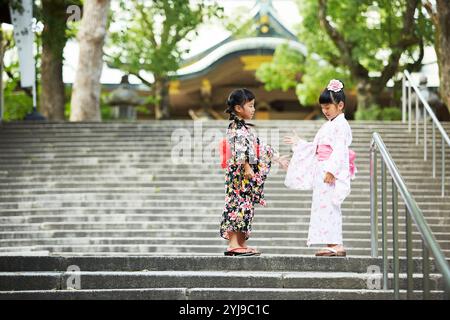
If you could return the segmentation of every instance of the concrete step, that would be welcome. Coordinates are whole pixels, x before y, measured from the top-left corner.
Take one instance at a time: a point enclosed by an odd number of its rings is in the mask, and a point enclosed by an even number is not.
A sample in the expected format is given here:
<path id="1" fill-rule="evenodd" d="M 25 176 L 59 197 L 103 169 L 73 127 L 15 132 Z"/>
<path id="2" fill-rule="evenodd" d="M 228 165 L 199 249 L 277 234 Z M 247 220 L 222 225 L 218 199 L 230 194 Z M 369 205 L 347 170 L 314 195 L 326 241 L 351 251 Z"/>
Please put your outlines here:
<path id="1" fill-rule="evenodd" d="M 216 121 L 208 122 L 188 121 L 186 122 L 177 120 L 169 124 L 169 123 L 162 124 L 154 122 L 149 122 L 142 125 L 133 123 L 128 125 L 105 122 L 101 125 L 87 125 L 77 126 L 66 123 L 59 125 L 60 126 L 47 123 L 40 125 L 35 124 L 31 126 L 24 124 L 19 124 L 16 126 L 9 124 L 2 124 L 1 130 L 6 133 L 16 133 L 29 134 L 35 132 L 44 132 L 56 134 L 55 136 L 62 131 L 65 132 L 85 134 L 100 133 L 106 133 L 117 134 L 125 132 L 145 132 L 160 133 L 169 130 L 183 129 L 192 131 L 194 127 L 197 131 L 200 128 L 225 130 L 230 123 L 227 121 Z M 292 129 L 296 129 L 299 133 L 311 131 L 315 132 L 322 126 L 325 121 L 317 120 L 311 122 L 300 120 L 278 121 L 274 120 L 266 121 L 257 120 L 252 122 L 255 130 L 268 129 L 277 129 L 290 132 Z M 348 120 L 349 124 L 354 131 L 381 130 L 387 131 L 402 130 L 408 133 L 408 124 L 404 124 L 397 122 L 374 123 L 368 124 L 360 121 Z M 442 127 L 449 129 L 448 122 L 442 122 Z M 419 128 L 423 130 L 423 123 L 419 123 Z M 428 122 L 426 129 L 432 131 Z M 415 126 L 413 123 L 412 128 L 415 133 Z"/>
<path id="2" fill-rule="evenodd" d="M 86 221 L 71 221 L 63 219 L 61 222 L 52 222 L 48 221 L 42 222 L 29 222 L 30 230 L 57 229 L 80 229 L 85 228 L 89 229 L 106 228 L 111 228 L 124 230 L 131 229 L 135 226 L 139 229 L 166 228 L 164 225 L 171 227 L 182 224 L 189 229 L 195 228 L 196 224 L 206 228 L 210 228 L 217 225 L 221 221 L 222 217 L 221 212 L 216 215 L 212 215 L 208 218 L 191 219 L 179 220 L 178 218 L 174 219 L 134 220 L 128 221 L 109 219 L 106 221 L 96 220 L 95 218 L 89 219 L 85 219 Z M 268 230 L 271 225 L 273 229 L 280 229 L 293 230 L 304 227 L 309 225 L 309 215 L 305 214 L 303 217 L 292 219 L 285 221 L 269 215 L 259 217 L 255 216 L 254 228 Z M 344 230 L 352 231 L 363 230 L 370 228 L 370 217 L 358 219 L 352 219 L 344 213 Z M 444 231 L 448 231 L 448 224 L 446 219 L 433 218 L 425 218 L 430 227 Z M 17 229 L 13 231 L 26 230 L 25 226 L 20 223 L 4 223 L 2 226 L 4 231 L 8 228 Z M 403 218 L 399 220 L 400 230 L 403 228 L 404 220 Z M 392 220 L 389 216 L 386 225 L 391 226 Z M 381 219 L 379 216 L 378 224 L 381 225 Z M 288 225 L 287 221 L 291 221 Z"/>
<path id="3" fill-rule="evenodd" d="M 19 248 L 28 248 L 36 246 L 47 247 L 54 247 L 56 251 L 60 247 L 77 246 L 84 245 L 101 246 L 112 245 L 110 246 L 133 245 L 149 245 L 168 244 L 180 247 L 184 245 L 191 246 L 202 245 L 206 243 L 214 246 L 219 245 L 223 245 L 224 241 L 217 237 L 210 237 L 196 235 L 189 237 L 160 237 L 156 238 L 148 237 L 142 237 L 122 238 L 118 237 L 106 238 L 63 238 L 19 239 L 0 240 L 0 250 L 10 251 Z M 260 236 L 250 238 L 252 244 L 258 247 L 280 246 L 284 247 L 291 246 L 299 247 L 305 245 L 307 237 L 306 233 L 298 237 L 293 238 L 285 237 L 278 237 L 268 238 Z M 371 240 L 361 235 L 346 235 L 344 244 L 350 248 L 355 247 L 365 247 L 370 248 L 371 244 Z M 450 250 L 450 239 L 435 234 L 441 249 Z M 420 249 L 422 245 L 422 240 L 419 234 L 415 234 L 413 242 L 413 248 Z M 399 243 L 400 248 L 406 248 L 406 242 L 402 239 Z M 390 248 L 393 244 L 390 236 L 387 243 Z"/>
<path id="4" fill-rule="evenodd" d="M 159 289 L 138 289 L 86 290 L 24 291 L 10 291 L 0 292 L 0 300 L 33 300 L 37 299 L 42 300 L 390 300 L 394 299 L 392 291 L 376 290 L 348 290 L 320 289 L 274 289 L 260 288 L 256 289 L 234 288 L 219 288 L 215 289 L 197 288 L 179 288 Z M 431 298 L 434 300 L 444 298 L 442 292 L 432 292 Z M 422 292 L 417 291 L 414 294 L 414 300 L 422 300 Z M 403 289 L 400 295 L 401 299 L 406 299 L 406 293 Z"/>
<path id="5" fill-rule="evenodd" d="M 118 254 L 137 255 L 165 255 L 170 254 L 183 255 L 188 254 L 195 255 L 223 255 L 226 246 L 226 242 L 221 245 L 190 245 L 184 244 L 179 246 L 170 244 L 156 245 L 147 244 L 131 245 L 98 245 L 94 246 L 90 245 L 50 246 L 29 246 L 0 248 L 0 252 L 20 254 L 20 253 L 37 251 L 50 253 L 53 255 L 73 254 L 84 255 L 114 255 Z M 274 255 L 299 255 L 314 255 L 318 248 L 313 249 L 305 246 L 284 246 L 272 245 L 270 246 L 259 246 L 258 248 L 263 254 Z M 369 256 L 371 253 L 370 247 L 359 246 L 355 247 L 346 246 L 349 256 Z M 418 248 L 413 248 L 413 257 L 420 257 L 422 254 L 422 247 Z M 450 257 L 450 250 L 442 249 L 443 254 L 447 257 Z M 406 250 L 400 247 L 399 255 L 406 256 Z M 388 255 L 392 256 L 392 250 L 388 249 Z"/>
<path id="6" fill-rule="evenodd" d="M 341 272 L 311 272 L 235 271 L 159 271 L 107 272 L 103 271 L 85 272 L 76 272 L 80 277 L 82 289 L 104 289 L 171 288 L 183 287 L 190 288 L 194 287 L 201 288 L 226 288 L 232 283 L 237 288 L 301 288 L 330 289 L 368 289 L 368 281 L 382 281 L 382 274 Z M 71 272 L 0 272 L 0 291 L 25 290 L 56 290 L 67 289 L 67 283 L 75 273 Z M 440 274 L 430 274 L 430 290 L 442 290 L 442 283 Z M 414 290 L 423 290 L 423 282 L 421 274 L 414 274 Z M 400 274 L 400 288 L 407 289 L 406 274 Z M 392 273 L 389 278 L 389 287 L 393 286 Z"/>
<path id="7" fill-rule="evenodd" d="M 105 170 L 98 172 L 96 176 L 89 173 L 94 171 L 90 168 L 86 168 L 86 171 L 73 173 L 67 172 L 54 172 L 44 175 L 37 170 L 33 171 L 18 172 L 8 171 L 1 171 L 0 184 L 17 181 L 39 182 L 65 180 L 70 179 L 78 179 L 82 181 L 88 180 L 89 181 L 107 180 L 114 181 L 137 181 L 148 180 L 150 176 L 167 175 L 205 175 L 213 177 L 224 177 L 224 170 L 220 169 L 216 166 L 182 166 L 175 165 L 170 168 L 165 165 L 158 165 L 147 169 L 137 170 L 128 170 L 128 173 L 121 170 Z M 406 172 L 405 176 L 413 176 L 430 177 L 432 170 L 418 170 L 417 167 Z M 357 179 L 352 181 L 355 183 L 362 178 L 370 175 L 368 168 L 358 168 Z M 272 179 L 285 177 L 285 172 L 278 169 L 278 171 L 269 177 Z"/>
<path id="8" fill-rule="evenodd" d="M 233 257 L 198 257 L 180 256 L 176 257 L 162 256 L 110 257 L 68 256 L 64 257 L 36 256 L 0 256 L 0 299 L 98 299 L 104 297 L 116 299 L 139 298 L 166 299 L 237 299 L 236 293 L 252 293 L 252 299 L 294 299 L 374 299 L 381 298 L 392 299 L 392 290 L 369 290 L 369 284 L 373 284 L 375 279 L 381 279 L 381 260 L 367 257 L 335 258 L 296 256 L 263 256 L 257 257 L 239 258 Z M 443 299 L 441 288 L 441 277 L 436 271 L 432 260 L 430 266 L 432 272 L 430 283 L 432 289 L 440 289 L 432 291 L 432 299 Z M 421 274 L 421 259 L 413 259 L 415 268 L 414 281 L 414 298 L 420 299 L 422 283 Z M 80 290 L 67 290 L 68 278 L 74 275 L 80 276 Z M 400 259 L 400 282 L 403 289 L 406 285 L 406 259 Z M 77 266 L 81 272 L 67 272 L 69 266 Z M 392 274 L 389 274 L 389 286 L 392 286 Z M 233 288 L 229 288 L 230 282 L 237 285 Z M 406 294 L 402 289 L 401 295 L 404 299 Z M 392 270 L 392 260 L 387 264 Z M 203 296 L 207 291 L 209 295 Z"/>
<path id="9" fill-rule="evenodd" d="M 153 160 L 145 161 L 127 166 L 113 165 L 119 161 L 113 160 L 103 161 L 99 164 L 95 163 L 90 163 L 89 159 L 84 159 L 78 163 L 66 164 L 49 163 L 47 164 L 17 164 L 17 160 L 14 165 L 2 164 L 2 169 L 7 172 L 5 178 L 10 177 L 20 177 L 32 175 L 46 177 L 44 173 L 47 169 L 50 177 L 62 175 L 70 175 L 71 170 L 83 176 L 88 175 L 95 170 L 99 176 L 111 176 L 111 172 L 121 170 L 121 174 L 115 176 L 121 177 L 124 173 L 134 177 L 139 173 L 156 176 L 160 175 L 177 176 L 185 174 L 193 176 L 221 176 L 223 178 L 225 171 L 220 170 L 220 165 L 217 160 L 214 163 L 215 168 L 205 170 L 205 166 L 209 166 L 211 162 L 203 163 L 198 162 L 193 164 L 185 163 L 190 167 L 181 168 L 173 168 L 168 171 L 160 167 L 153 165 L 149 165 L 149 163 L 155 163 Z M 430 163 L 421 165 L 421 159 L 414 161 L 407 159 L 408 163 L 400 161 L 396 161 L 401 165 L 406 177 L 417 176 L 409 171 L 422 170 L 417 175 L 436 180 L 441 178 L 441 167 L 439 163 L 436 167 L 436 172 L 437 178 L 432 178 L 432 169 Z M 369 176 L 369 164 L 368 162 L 361 165 L 356 163 L 358 170 L 355 181 L 360 180 Z M 285 177 L 286 173 L 275 164 L 272 168 L 270 177 Z M 166 163 L 166 167 L 171 160 L 170 156 L 163 159 Z M 24 172 L 19 171 L 23 165 Z M 179 166 L 178 164 L 173 163 L 174 165 Z"/>
<path id="10" fill-rule="evenodd" d="M 144 138 L 150 136 L 161 136 L 170 137 L 172 133 L 178 136 L 185 134 L 200 136 L 207 134 L 225 135 L 228 124 L 223 125 L 209 126 L 195 124 L 193 125 L 182 125 L 166 127 L 150 126 L 144 129 L 135 127 L 125 128 L 118 128 L 108 127 L 86 130 L 74 129 L 67 127 L 63 127 L 59 129 L 54 129 L 50 127 L 42 128 L 32 128 L 32 130 L 23 130 L 19 129 L 15 130 L 0 128 L 2 135 L 2 141 L 7 141 L 11 138 L 15 138 L 34 139 L 42 137 L 58 139 L 66 137 L 73 138 L 89 136 L 112 137 L 123 138 L 133 136 L 137 138 Z M 407 127 L 397 126 L 385 126 L 369 127 L 365 128 L 357 125 L 353 125 L 350 121 L 350 127 L 352 128 L 353 136 L 371 136 L 371 132 L 377 132 L 386 136 L 386 138 L 397 137 L 415 139 L 416 130 L 415 125 L 409 133 Z M 315 126 L 306 126 L 301 122 L 301 126 L 286 124 L 282 126 L 255 126 L 254 129 L 262 137 L 277 133 L 281 136 L 286 135 L 292 135 L 292 130 L 295 129 L 301 137 L 309 138 L 314 136 L 319 129 L 321 125 Z M 432 129 L 428 125 L 426 129 L 427 134 L 427 138 L 431 138 Z M 420 125 L 419 130 L 419 138 L 423 139 L 424 128 Z M 435 136 L 440 137 L 438 131 Z M 450 129 L 446 128 L 448 133 Z"/>
<path id="11" fill-rule="evenodd" d="M 120 180 L 118 178 L 107 181 L 107 177 L 100 179 L 89 181 L 81 181 L 65 179 L 51 179 L 47 181 L 37 181 L 17 180 L 7 183 L 2 183 L 1 187 L 4 189 L 18 187 L 27 188 L 29 189 L 33 187 L 46 188 L 56 187 L 63 188 L 65 187 L 76 188 L 79 183 L 80 188 L 88 186 L 92 189 L 106 188 L 111 189 L 148 188 L 157 182 L 160 187 L 169 187 L 172 185 L 177 186 L 179 191 L 183 182 L 186 188 L 193 188 L 197 189 L 214 187 L 217 189 L 222 188 L 225 181 L 225 174 L 219 174 L 214 175 L 208 174 L 189 174 L 185 173 L 185 177 L 181 174 L 154 174 L 150 172 L 144 173 L 136 172 L 140 177 L 133 180 Z M 405 175 L 404 180 L 414 188 L 421 186 L 440 186 L 440 179 L 425 174 L 420 176 Z M 284 185 L 285 175 L 277 173 L 268 177 L 266 185 L 268 189 L 273 188 L 288 190 Z M 351 182 L 351 186 L 356 187 L 364 186 L 366 189 L 370 188 L 369 176 L 361 175 Z M 97 173 L 98 177 L 103 177 L 101 174 Z M 390 185 L 390 177 L 387 176 Z M 448 182 L 449 178 L 444 181 Z"/>
<path id="12" fill-rule="evenodd" d="M 106 223 L 93 221 L 72 223 L 68 222 L 62 222 L 58 223 L 54 222 L 38 223 L 25 225 L 21 224 L 5 224 L 1 226 L 1 231 L 27 231 L 50 230 L 118 230 L 166 230 L 176 228 L 182 224 L 178 221 L 166 221 L 161 221 L 135 222 L 111 221 Z M 253 225 L 253 230 L 307 230 L 309 226 L 309 222 L 303 222 L 299 221 L 290 223 L 273 221 L 265 222 L 255 221 Z M 182 223 L 183 228 L 190 230 L 196 229 L 198 227 L 211 230 L 215 230 L 220 223 L 222 217 L 218 216 L 216 222 L 202 221 L 186 221 Z M 347 222 L 343 224 L 343 230 L 348 232 L 355 231 L 365 231 L 370 230 L 370 221 L 365 222 Z M 444 232 L 448 231 L 448 225 L 437 223 L 439 224 L 428 224 L 436 232 Z M 400 231 L 404 226 L 400 226 Z"/>
<path id="13" fill-rule="evenodd" d="M 67 271 L 69 267 L 74 265 L 79 267 L 81 271 L 141 271 L 145 270 L 154 271 L 246 271 L 262 271 L 329 272 L 341 272 L 368 273 L 368 267 L 382 266 L 382 259 L 364 256 L 340 257 L 318 257 L 307 255 L 288 255 L 282 256 L 264 254 L 260 256 L 244 257 L 227 257 L 222 255 L 212 256 L 170 256 L 162 255 L 149 257 L 149 256 L 75 256 L 68 255 L 64 256 L 46 256 L 40 255 L 36 256 L 24 255 L 0 256 L 0 272 L 10 272 Z M 413 258 L 414 273 L 422 273 L 422 258 Z M 399 271 L 403 273 L 407 271 L 407 260 L 402 256 L 399 260 Z M 430 273 L 438 273 L 433 259 L 430 259 Z M 388 260 L 388 271 L 392 273 L 393 267 L 392 256 Z"/>
<path id="14" fill-rule="evenodd" d="M 129 208 L 144 208 L 167 207 L 188 208 L 195 210 L 200 207 L 213 208 L 223 208 L 223 200 L 214 201 L 200 200 L 175 200 L 177 199 L 170 200 L 158 199 L 156 200 L 147 200 L 135 201 L 132 203 L 112 200 L 96 201 L 85 201 L 81 202 L 75 201 L 51 201 L 13 202 L 8 202 L 0 203 L 0 210 L 9 209 L 20 209 L 22 210 L 32 208 L 51 208 L 84 207 L 97 207 L 101 208 L 108 207 Z M 277 200 L 269 199 L 269 206 L 274 209 L 287 208 L 311 208 L 311 201 Z M 341 207 L 344 211 L 349 210 L 357 210 L 369 207 L 369 201 L 358 201 L 348 202 L 343 203 Z M 419 203 L 420 209 L 434 209 L 449 210 L 450 204 L 432 202 L 427 200 Z M 398 205 L 401 205 L 400 200 Z"/>
<path id="15" fill-rule="evenodd" d="M 1 195 L 2 199 L 6 199 L 9 197 L 34 197 L 41 198 L 41 196 L 50 197 L 67 197 L 72 195 L 75 197 L 94 197 L 98 195 L 100 197 L 111 196 L 115 197 L 118 196 L 131 195 L 135 196 L 139 195 L 160 196 L 171 194 L 177 197 L 184 197 L 188 194 L 192 195 L 194 194 L 203 197 L 207 194 L 214 195 L 214 197 L 224 197 L 224 185 L 212 188 L 200 187 L 191 187 L 187 188 L 162 186 L 164 187 L 142 188 L 128 188 L 116 187 L 106 188 L 102 187 L 85 189 L 81 188 L 60 188 L 56 189 L 52 188 L 40 189 L 19 189 L 9 190 L 5 188 Z M 276 187 L 269 183 L 265 187 L 265 195 L 271 197 L 276 197 L 285 195 L 287 197 L 295 196 L 297 199 L 306 197 L 311 198 L 313 192 L 309 191 L 298 191 L 280 187 Z M 432 188 L 422 191 L 419 187 L 410 190 L 413 194 L 417 193 L 418 198 L 427 196 L 433 197 L 438 201 L 443 201 L 446 199 L 441 197 L 441 188 Z M 354 196 L 359 197 L 364 194 L 367 200 L 367 195 L 370 191 L 370 186 L 354 184 L 353 187 L 354 191 L 349 195 L 347 199 L 353 199 Z M 391 197 L 391 189 L 388 189 L 387 198 Z"/>
<path id="16" fill-rule="evenodd" d="M 154 206 L 150 208 L 132 207 L 118 207 L 116 206 L 104 207 L 73 206 L 65 208 L 28 208 L 6 209 L 2 210 L 2 217 L 8 217 L 15 216 L 19 217 L 24 216 L 49 215 L 93 215 L 97 214 L 101 215 L 120 214 L 150 214 L 168 216 L 175 214 L 186 216 L 192 214 L 192 209 L 169 206 Z M 304 214 L 310 215 L 311 211 L 311 207 L 297 208 L 283 208 L 281 214 L 279 209 L 269 206 L 265 207 L 257 207 L 257 215 L 289 215 L 300 216 Z M 219 205 L 206 207 L 199 207 L 195 208 L 196 214 L 201 215 L 209 214 L 215 216 L 222 213 L 224 206 L 224 202 Z M 368 220 L 370 216 L 370 207 L 354 210 L 349 210 L 343 211 L 343 217 L 366 216 Z M 448 213 L 438 209 L 423 209 L 425 217 L 440 217 L 444 218 L 448 217 Z M 399 214 L 399 219 L 403 219 L 403 215 Z M 388 217 L 392 216 L 389 211 Z"/>
<path id="17" fill-rule="evenodd" d="M 91 154 L 84 154 L 80 152 L 75 156 L 69 155 L 65 157 L 59 156 L 38 157 L 34 154 L 25 155 L 21 150 L 17 156 L 3 157 L 0 162 L 7 167 L 5 168 L 10 168 L 12 162 L 22 165 L 29 164 L 37 165 L 56 164 L 62 165 L 81 164 L 95 164 L 110 163 L 113 161 L 126 161 L 131 165 L 135 164 L 171 161 L 174 163 L 192 163 L 193 159 L 209 164 L 220 163 L 218 151 L 214 148 L 209 151 L 205 150 L 201 153 L 196 154 L 190 149 L 186 149 L 187 151 L 191 150 L 190 154 L 182 156 L 179 151 L 173 151 L 174 145 L 170 145 L 166 147 L 158 147 L 154 152 L 149 154 L 133 153 L 123 154 L 123 151 L 118 150 L 112 145 L 109 150 L 114 150 L 114 154 L 109 155 Z M 396 162 L 416 162 L 423 161 L 423 151 L 419 152 L 412 150 L 401 150 L 405 152 L 395 151 L 391 153 Z M 370 146 L 364 144 L 359 148 L 352 148 L 357 154 L 356 164 L 361 163 L 364 161 L 369 162 L 369 152 L 364 151 Z M 276 149 L 282 154 L 290 155 L 290 149 L 277 147 Z M 441 151 L 437 149 L 436 154 L 437 164 L 440 164 Z M 55 151 L 48 151 L 49 155 Z M 431 158 L 432 154 L 430 150 L 429 157 Z M 2 150 L 9 151 L 2 148 Z"/>
<path id="18" fill-rule="evenodd" d="M 15 139 L 0 141 L 0 148 L 9 152 L 1 155 L 1 159 L 16 158 L 31 158 L 32 156 L 45 159 L 57 157 L 65 158 L 71 156 L 96 156 L 103 157 L 124 158 L 136 156 L 144 156 L 148 157 L 157 154 L 171 153 L 173 148 L 176 146 L 180 147 L 178 141 L 170 138 L 170 134 L 162 137 L 156 137 L 158 140 L 150 140 L 146 137 L 140 140 L 133 136 L 122 138 L 113 137 L 100 139 L 96 136 L 79 138 L 79 140 L 74 138 L 72 142 L 64 138 L 57 140 L 53 138 L 42 138 L 37 141 L 29 141 L 25 139 Z M 386 145 L 397 155 L 401 155 L 400 151 L 404 151 L 412 155 L 423 153 L 423 139 L 417 145 L 414 139 L 409 138 L 405 139 L 399 138 L 389 138 L 385 139 Z M 224 137 L 219 137 L 212 140 L 202 140 L 183 147 L 191 151 L 192 155 L 201 155 L 207 152 L 218 149 L 218 144 Z M 363 155 L 368 154 L 371 140 L 371 135 L 364 136 L 354 136 L 351 148 Z M 287 152 L 291 151 L 292 146 L 284 143 L 282 137 L 269 137 L 265 142 L 275 147 L 280 151 Z M 428 147 L 427 152 L 432 152 L 432 138 L 427 141 Z M 435 145 L 435 150 L 441 152 L 441 143 L 439 139 Z M 17 144 L 27 144 L 26 147 Z"/>
<path id="19" fill-rule="evenodd" d="M 131 202 L 138 202 L 155 200 L 163 200 L 188 201 L 193 199 L 193 193 L 178 193 L 170 194 L 145 190 L 147 191 L 136 193 L 128 191 L 117 193 L 93 193 L 85 192 L 81 194 L 67 194 L 63 193 L 55 194 L 48 194 L 26 195 L 21 194 L 15 195 L 0 195 L 0 203 L 23 202 L 53 202 L 58 201 L 62 202 L 67 201 L 91 202 L 100 201 L 117 201 L 119 202 L 127 200 Z M 297 192 L 283 193 L 279 192 L 275 193 L 266 191 L 265 196 L 269 201 L 273 199 L 289 201 L 311 201 L 311 194 L 307 193 L 308 194 Z M 210 194 L 204 193 L 195 194 L 195 199 L 200 202 L 207 201 L 223 201 L 225 195 L 221 192 L 211 193 Z M 414 196 L 415 201 L 419 203 L 426 201 L 434 201 L 437 203 L 442 202 L 443 206 L 447 202 L 440 195 L 423 194 L 419 193 Z M 345 201 L 368 201 L 368 195 L 361 192 L 354 192 L 347 197 Z M 393 197 L 389 196 L 388 200 Z"/>
<path id="20" fill-rule="evenodd" d="M 217 224 L 215 229 L 183 229 L 177 228 L 162 230 L 149 230 L 135 229 L 113 230 L 100 229 L 82 230 L 75 230 L 65 229 L 60 231 L 56 230 L 36 230 L 14 231 L 0 231 L 0 239 L 33 239 L 56 238 L 79 238 L 88 237 L 89 239 L 102 238 L 150 238 L 158 237 L 162 238 L 167 237 L 193 237 L 193 235 L 200 237 L 209 237 L 218 239 Z M 306 238 L 307 228 L 303 228 L 300 230 L 260 230 L 256 224 L 255 227 L 259 229 L 252 234 L 252 239 L 263 238 L 297 238 L 301 237 Z M 370 239 L 370 234 L 365 230 L 344 230 L 343 234 L 355 238 Z M 435 232 L 436 236 L 446 239 L 447 232 Z M 400 237 L 404 235 L 402 226 L 399 233 Z M 416 233 L 414 230 L 413 234 L 415 237 Z M 392 234 L 388 231 L 388 235 Z"/>
<path id="21" fill-rule="evenodd" d="M 128 213 L 121 213 L 101 214 L 97 212 L 94 216 L 88 212 L 81 214 L 67 212 L 63 214 L 40 215 L 4 216 L 0 217 L 0 223 L 7 224 L 41 223 L 46 222 L 65 222 L 69 223 L 80 222 L 138 222 L 161 221 L 178 221 L 181 223 L 185 221 L 193 221 L 214 222 L 221 218 L 218 212 L 206 214 L 196 212 L 195 216 L 188 212 L 179 214 L 169 213 L 142 213 L 138 214 Z M 257 222 L 269 222 L 275 219 L 284 222 L 306 222 L 310 220 L 310 213 L 308 209 L 301 212 L 296 212 L 289 214 L 274 213 L 258 212 L 257 217 Z M 343 218 L 343 222 L 354 223 L 368 222 L 370 219 L 366 212 L 345 212 Z M 426 221 L 431 224 L 448 225 L 450 228 L 450 216 L 442 217 L 438 214 L 434 215 L 425 213 Z M 400 215 L 399 220 L 400 224 L 404 223 L 405 217 Z M 378 220 L 381 224 L 381 215 Z"/>

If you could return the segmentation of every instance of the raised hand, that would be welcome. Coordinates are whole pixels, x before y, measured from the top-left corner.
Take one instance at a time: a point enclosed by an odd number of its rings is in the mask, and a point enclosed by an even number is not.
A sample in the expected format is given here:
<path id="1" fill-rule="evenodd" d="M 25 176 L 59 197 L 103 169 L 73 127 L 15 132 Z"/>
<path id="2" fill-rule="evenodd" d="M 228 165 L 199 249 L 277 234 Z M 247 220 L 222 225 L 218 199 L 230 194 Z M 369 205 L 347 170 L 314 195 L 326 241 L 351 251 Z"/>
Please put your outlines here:
<path id="1" fill-rule="evenodd" d="M 282 169 L 287 170 L 288 167 L 290 162 L 289 157 L 289 155 L 285 155 L 278 157 L 274 158 L 274 162 L 275 161 L 279 164 Z"/>
<path id="2" fill-rule="evenodd" d="M 300 140 L 300 138 L 294 128 L 293 131 L 293 135 L 291 136 L 285 136 L 283 140 L 284 143 L 286 144 L 293 145 L 297 144 Z"/>

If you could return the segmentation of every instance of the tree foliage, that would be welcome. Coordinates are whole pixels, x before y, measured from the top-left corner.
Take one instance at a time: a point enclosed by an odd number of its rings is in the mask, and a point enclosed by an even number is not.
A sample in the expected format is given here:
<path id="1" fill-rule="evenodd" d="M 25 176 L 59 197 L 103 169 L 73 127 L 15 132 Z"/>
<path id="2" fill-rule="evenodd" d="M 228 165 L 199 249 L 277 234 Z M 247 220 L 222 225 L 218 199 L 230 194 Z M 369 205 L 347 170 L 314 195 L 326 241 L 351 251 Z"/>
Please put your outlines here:
<path id="1" fill-rule="evenodd" d="M 363 98 L 358 100 L 358 104 L 363 104 L 364 100 L 372 98 L 376 100 L 377 96 L 386 86 L 387 82 L 395 76 L 397 72 L 407 68 L 411 71 L 420 69 L 424 51 L 424 46 L 430 44 L 433 31 L 432 25 L 424 15 L 424 10 L 419 0 L 381 0 L 377 1 L 369 0 L 350 0 L 346 1 L 330 0 L 296 0 L 303 18 L 299 28 L 299 40 L 306 45 L 311 55 L 307 60 L 306 65 L 311 61 L 312 54 L 316 54 L 331 66 L 350 75 L 352 81 L 357 87 L 357 94 Z M 367 106 L 371 105 L 373 101 L 367 101 Z M 313 72 L 322 71 L 318 69 Z"/>
<path id="2" fill-rule="evenodd" d="M 295 88 L 298 82 L 300 75 L 303 71 L 304 57 L 301 53 L 294 49 L 290 48 L 288 44 L 283 44 L 278 46 L 274 53 L 272 61 L 264 63 L 257 69 L 256 74 L 257 79 L 261 80 L 265 85 L 265 89 L 269 91 L 279 89 L 286 91 L 291 88 Z"/>
<path id="3" fill-rule="evenodd" d="M 155 77 L 165 76 L 178 69 L 182 60 L 182 55 L 189 50 L 182 49 L 180 45 L 181 41 L 190 41 L 196 34 L 195 30 L 203 21 L 214 16 L 220 16 L 222 9 L 215 4 L 201 2 L 195 5 L 190 4 L 188 0 L 149 1 L 139 0 L 121 0 L 120 4 L 123 14 L 118 14 L 113 17 L 115 23 L 124 26 L 119 30 L 111 32 L 108 42 L 108 54 L 107 61 L 109 65 L 134 75 L 141 79 L 144 83 L 150 86 L 150 82 L 141 75 L 141 70 L 152 73 Z"/>
<path id="4" fill-rule="evenodd" d="M 192 5 L 189 0 L 157 0 L 153 1 L 137 0 L 120 0 L 120 9 L 124 14 L 112 17 L 116 23 L 124 27 L 112 32 L 108 42 L 107 62 L 109 66 L 137 76 L 143 83 L 152 88 L 152 93 L 155 103 L 155 119 L 169 119 L 169 93 L 168 86 L 170 78 L 180 66 L 183 54 L 189 51 L 181 46 L 182 42 L 190 42 L 193 36 L 197 35 L 196 29 L 203 22 L 214 17 L 220 17 L 223 9 L 215 3 L 200 2 Z M 150 73 L 154 76 L 154 83 L 143 75 L 143 71 Z"/>

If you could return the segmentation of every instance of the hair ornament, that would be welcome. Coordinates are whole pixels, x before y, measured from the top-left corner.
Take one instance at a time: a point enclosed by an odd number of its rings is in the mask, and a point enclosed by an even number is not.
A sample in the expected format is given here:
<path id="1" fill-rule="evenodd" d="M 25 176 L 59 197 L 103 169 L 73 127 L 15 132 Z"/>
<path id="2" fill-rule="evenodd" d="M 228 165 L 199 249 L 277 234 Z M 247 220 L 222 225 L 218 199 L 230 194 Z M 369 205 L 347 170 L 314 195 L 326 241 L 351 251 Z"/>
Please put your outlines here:
<path id="1" fill-rule="evenodd" d="M 332 79 L 329 83 L 327 87 L 327 89 L 336 93 L 337 92 L 341 91 L 344 87 L 343 83 L 341 81 L 334 79 Z"/>

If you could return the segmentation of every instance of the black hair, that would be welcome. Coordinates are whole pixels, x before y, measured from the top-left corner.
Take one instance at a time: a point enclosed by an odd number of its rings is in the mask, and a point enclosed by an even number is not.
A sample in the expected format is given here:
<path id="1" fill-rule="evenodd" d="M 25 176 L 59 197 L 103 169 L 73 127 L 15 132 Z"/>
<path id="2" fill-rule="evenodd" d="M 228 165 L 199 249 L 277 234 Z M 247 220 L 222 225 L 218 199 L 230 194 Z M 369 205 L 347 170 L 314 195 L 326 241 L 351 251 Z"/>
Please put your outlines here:
<path id="1" fill-rule="evenodd" d="M 240 88 L 242 89 L 236 89 L 231 92 L 226 102 L 227 108 L 224 112 L 230 114 L 229 120 L 233 120 L 238 119 L 236 114 L 235 111 L 235 106 L 238 105 L 242 107 L 247 103 L 255 99 L 255 95 L 249 90 L 245 88 Z"/>
<path id="2" fill-rule="evenodd" d="M 342 101 L 345 105 L 345 96 L 344 87 L 339 91 L 337 92 L 332 91 L 327 88 L 324 89 L 320 95 L 319 99 L 319 103 L 322 104 L 337 104 Z M 342 84 L 344 86 L 344 82 L 340 81 Z"/>

